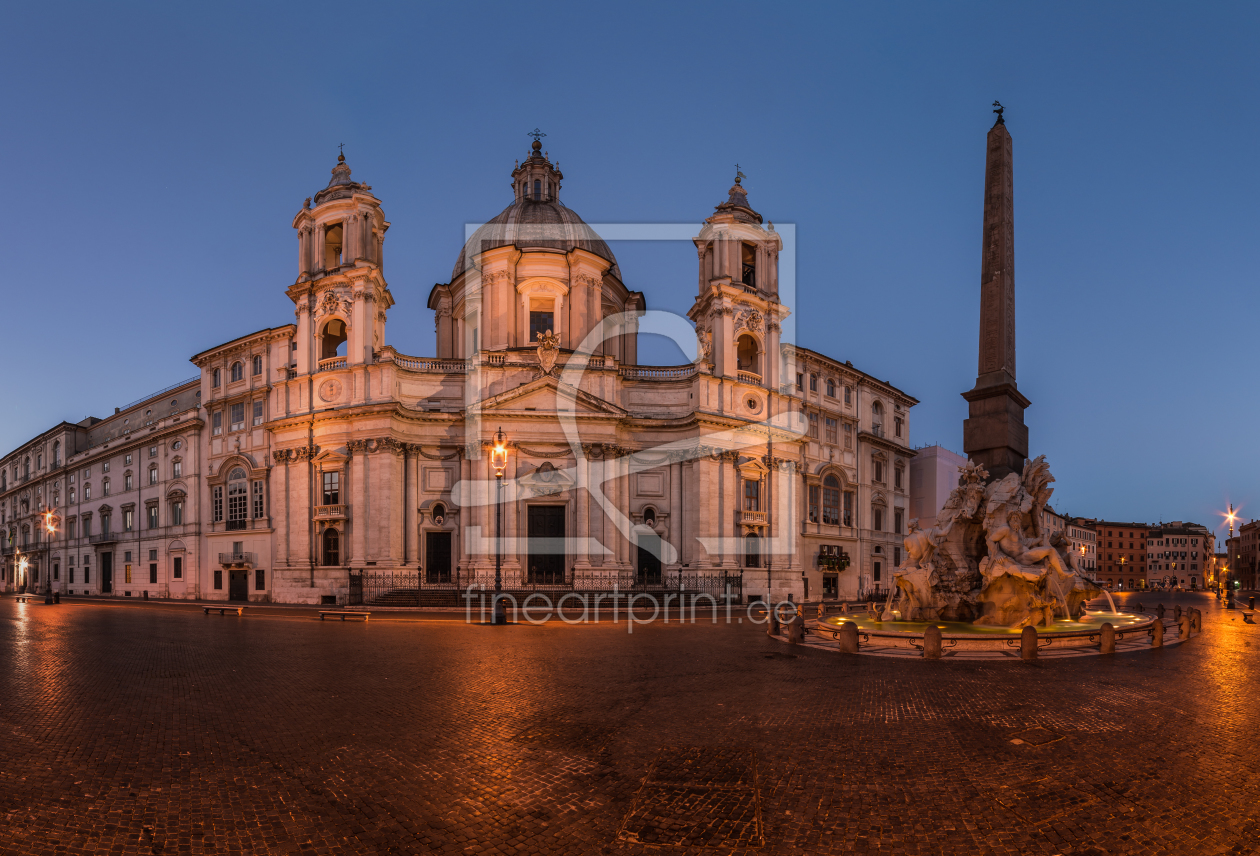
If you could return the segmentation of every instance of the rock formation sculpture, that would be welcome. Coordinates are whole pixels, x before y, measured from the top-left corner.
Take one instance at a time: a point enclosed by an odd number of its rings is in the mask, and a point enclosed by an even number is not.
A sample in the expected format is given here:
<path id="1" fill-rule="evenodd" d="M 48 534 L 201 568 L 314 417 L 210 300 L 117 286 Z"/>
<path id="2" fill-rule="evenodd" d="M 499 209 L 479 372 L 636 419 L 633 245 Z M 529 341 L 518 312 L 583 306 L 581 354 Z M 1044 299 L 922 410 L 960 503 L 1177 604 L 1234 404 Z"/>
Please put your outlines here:
<path id="1" fill-rule="evenodd" d="M 1014 627 L 1048 625 L 1058 617 L 1077 618 L 1085 602 L 1101 593 L 1095 584 L 1081 573 L 1067 537 L 1042 529 L 1042 514 L 1053 491 L 1054 479 L 1042 455 L 1024 464 L 1023 471 L 992 481 L 983 466 L 973 462 L 961 469 L 960 482 L 943 507 L 937 525 L 925 531 L 912 519 L 908 536 L 904 541 L 906 560 L 894 573 L 895 587 L 881 613 L 881 619 L 970 621 L 979 625 Z"/>

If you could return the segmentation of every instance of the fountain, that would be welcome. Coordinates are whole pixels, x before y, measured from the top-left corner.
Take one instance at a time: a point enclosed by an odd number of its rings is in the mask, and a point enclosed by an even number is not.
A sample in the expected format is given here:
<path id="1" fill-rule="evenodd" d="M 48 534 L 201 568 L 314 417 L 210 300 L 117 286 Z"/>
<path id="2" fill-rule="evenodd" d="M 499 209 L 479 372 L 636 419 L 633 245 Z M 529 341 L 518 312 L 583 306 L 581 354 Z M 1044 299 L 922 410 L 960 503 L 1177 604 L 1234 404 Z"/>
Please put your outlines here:
<path id="1" fill-rule="evenodd" d="M 960 469 L 960 481 L 941 510 L 936 526 L 923 531 L 913 519 L 904 542 L 905 560 L 893 573 L 894 585 L 886 602 L 863 616 L 835 616 L 818 622 L 821 630 L 829 630 L 853 619 L 863 633 L 920 635 L 933 623 L 949 636 L 1017 637 L 1025 626 L 1037 627 L 1040 636 L 1097 632 L 1105 622 L 1120 630 L 1149 625 L 1149 619 L 1119 612 L 1108 594 L 1081 572 L 1075 552 L 1063 532 L 1046 532 L 1041 522 L 1055 482 L 1043 455 L 1025 463 L 1023 470 L 992 481 L 984 467 L 972 461 Z M 1085 603 L 1105 593 L 1112 611 L 1085 613 Z"/>

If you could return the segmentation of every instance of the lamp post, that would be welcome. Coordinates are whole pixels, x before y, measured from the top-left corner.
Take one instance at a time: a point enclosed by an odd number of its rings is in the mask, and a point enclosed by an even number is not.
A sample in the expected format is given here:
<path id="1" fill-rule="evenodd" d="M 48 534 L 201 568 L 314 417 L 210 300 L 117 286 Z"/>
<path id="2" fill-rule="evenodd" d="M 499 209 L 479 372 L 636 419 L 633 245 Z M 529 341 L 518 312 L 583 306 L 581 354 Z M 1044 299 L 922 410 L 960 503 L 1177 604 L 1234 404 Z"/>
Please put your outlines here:
<path id="1" fill-rule="evenodd" d="M 51 557 L 52 543 L 61 519 L 54 509 L 47 507 L 42 516 L 43 520 L 43 525 L 48 536 L 48 546 L 45 551 L 46 596 L 45 603 L 50 604 L 54 603 L 54 598 L 51 583 Z"/>
<path id="2" fill-rule="evenodd" d="M 496 536 L 495 541 L 496 553 L 494 609 L 492 623 L 496 625 L 506 624 L 506 615 L 500 595 L 502 588 L 501 570 L 502 552 L 501 540 L 502 518 L 502 493 L 504 472 L 507 462 L 506 438 L 500 427 L 494 436 L 494 440 L 491 461 L 496 473 Z"/>

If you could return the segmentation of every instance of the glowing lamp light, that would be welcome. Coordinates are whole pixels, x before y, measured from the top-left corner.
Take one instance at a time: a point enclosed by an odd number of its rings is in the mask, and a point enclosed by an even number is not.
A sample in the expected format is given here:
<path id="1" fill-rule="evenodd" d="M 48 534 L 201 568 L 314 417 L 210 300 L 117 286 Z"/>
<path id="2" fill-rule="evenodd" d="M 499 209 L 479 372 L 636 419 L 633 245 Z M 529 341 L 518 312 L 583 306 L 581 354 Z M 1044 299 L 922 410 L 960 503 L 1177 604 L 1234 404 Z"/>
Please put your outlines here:
<path id="1" fill-rule="evenodd" d="M 51 535 L 56 534 L 60 519 L 54 510 L 49 509 L 43 513 L 43 521 L 46 532 Z"/>
<path id="2" fill-rule="evenodd" d="M 507 457 L 506 438 L 500 427 L 494 436 L 493 449 L 491 455 L 491 461 L 492 465 L 496 471 L 496 477 L 502 478 L 507 464 Z"/>

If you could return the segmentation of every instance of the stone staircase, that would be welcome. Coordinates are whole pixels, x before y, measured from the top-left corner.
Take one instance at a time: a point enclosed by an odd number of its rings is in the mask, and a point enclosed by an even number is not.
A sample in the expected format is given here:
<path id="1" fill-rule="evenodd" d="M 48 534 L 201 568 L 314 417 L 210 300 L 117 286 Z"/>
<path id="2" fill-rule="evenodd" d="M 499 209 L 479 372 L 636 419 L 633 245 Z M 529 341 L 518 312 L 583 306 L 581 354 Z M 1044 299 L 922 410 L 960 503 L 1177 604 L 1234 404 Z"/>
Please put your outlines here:
<path id="1" fill-rule="evenodd" d="M 452 607 L 460 605 L 459 594 L 456 590 L 436 589 L 437 590 L 393 589 L 371 600 L 369 605 L 384 607 Z"/>

